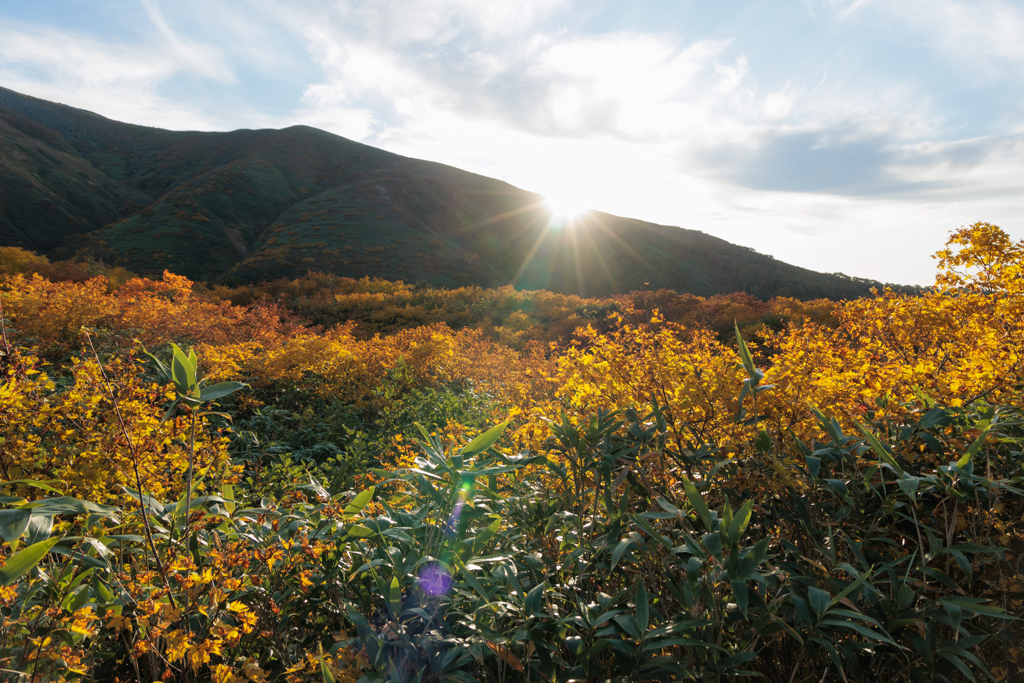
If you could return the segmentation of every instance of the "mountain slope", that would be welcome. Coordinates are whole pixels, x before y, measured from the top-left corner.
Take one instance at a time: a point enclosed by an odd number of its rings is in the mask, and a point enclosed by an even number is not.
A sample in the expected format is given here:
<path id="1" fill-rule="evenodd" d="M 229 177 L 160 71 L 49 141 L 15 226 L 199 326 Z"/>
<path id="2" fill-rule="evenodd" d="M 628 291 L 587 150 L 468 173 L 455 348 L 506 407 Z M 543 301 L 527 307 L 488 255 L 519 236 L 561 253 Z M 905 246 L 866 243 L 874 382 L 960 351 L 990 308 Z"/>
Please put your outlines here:
<path id="1" fill-rule="evenodd" d="M 300 275 L 313 269 L 354 277 L 377 276 L 442 285 L 508 285 L 590 295 L 604 295 L 644 288 L 664 288 L 704 295 L 743 290 L 760 296 L 781 295 L 842 298 L 862 295 L 875 283 L 798 268 L 696 231 L 590 212 L 567 225 L 553 219 L 539 196 L 498 181 L 439 164 L 402 157 L 308 127 L 222 133 L 174 132 L 115 122 L 92 113 L 31 98 L 0 88 L 0 244 L 25 247 L 52 256 L 91 255 L 146 275 L 168 269 L 195 279 L 234 283 Z"/>

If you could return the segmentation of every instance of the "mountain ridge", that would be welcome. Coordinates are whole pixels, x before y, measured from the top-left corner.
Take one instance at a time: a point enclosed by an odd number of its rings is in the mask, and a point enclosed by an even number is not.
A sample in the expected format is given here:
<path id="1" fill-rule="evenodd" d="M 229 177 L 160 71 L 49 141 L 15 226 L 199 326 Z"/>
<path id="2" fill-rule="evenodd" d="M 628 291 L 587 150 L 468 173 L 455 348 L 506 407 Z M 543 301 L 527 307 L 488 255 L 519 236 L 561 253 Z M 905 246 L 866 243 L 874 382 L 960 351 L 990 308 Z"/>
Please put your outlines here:
<path id="1" fill-rule="evenodd" d="M 351 277 L 376 276 L 442 286 L 507 285 L 591 296 L 661 288 L 702 295 L 746 291 L 757 296 L 852 298 L 882 283 L 799 268 L 699 231 L 588 211 L 571 224 L 559 223 L 538 195 L 500 181 L 442 164 L 404 157 L 307 126 L 224 132 L 169 131 L 113 121 L 94 113 L 33 98 L 0 87 L 0 246 L 20 246 L 53 257 L 92 256 L 148 276 L 167 269 L 197 280 L 237 283 L 297 276 L 313 269 Z"/>

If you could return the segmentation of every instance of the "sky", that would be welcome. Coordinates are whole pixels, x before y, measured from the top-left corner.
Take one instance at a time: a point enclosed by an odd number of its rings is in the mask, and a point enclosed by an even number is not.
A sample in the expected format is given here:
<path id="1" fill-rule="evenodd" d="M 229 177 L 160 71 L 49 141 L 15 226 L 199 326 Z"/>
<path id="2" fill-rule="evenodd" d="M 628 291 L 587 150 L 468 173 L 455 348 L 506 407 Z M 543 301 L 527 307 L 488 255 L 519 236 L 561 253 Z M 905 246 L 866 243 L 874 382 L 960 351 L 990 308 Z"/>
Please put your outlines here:
<path id="1" fill-rule="evenodd" d="M 102 0 L 0 0 L 0 86 L 132 123 L 181 130 L 219 131 L 309 125 L 403 155 L 446 163 L 544 194 L 561 210 L 584 207 L 708 233 L 803 267 L 904 284 L 932 284 L 935 267 L 931 256 L 959 226 L 981 221 L 997 224 L 1016 239 L 1024 238 L 1024 3 L 995 0 L 817 0 L 760 2 L 549 0 L 303 0 Z"/>

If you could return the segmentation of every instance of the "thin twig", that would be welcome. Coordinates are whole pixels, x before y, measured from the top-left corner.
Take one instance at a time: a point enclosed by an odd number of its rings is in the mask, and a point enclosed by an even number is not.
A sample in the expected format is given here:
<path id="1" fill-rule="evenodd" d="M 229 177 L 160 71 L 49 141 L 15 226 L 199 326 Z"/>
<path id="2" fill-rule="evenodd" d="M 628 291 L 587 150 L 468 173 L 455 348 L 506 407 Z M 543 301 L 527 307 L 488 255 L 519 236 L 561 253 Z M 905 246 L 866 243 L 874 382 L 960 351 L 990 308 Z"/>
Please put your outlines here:
<path id="1" fill-rule="evenodd" d="M 84 329 L 85 336 L 95 359 L 106 390 L 112 402 L 117 419 L 132 457 L 131 461 L 139 496 L 139 506 L 143 521 L 145 533 L 156 564 L 164 584 L 168 591 L 168 597 L 173 608 L 177 607 L 164 567 L 154 542 L 147 509 L 145 504 L 140 472 L 138 466 L 139 458 L 137 448 L 130 435 L 117 400 L 94 345 L 88 330 Z"/>
<path id="2" fill-rule="evenodd" d="M 6 331 L 5 321 L 3 313 L 3 308 L 2 297 L 0 297 L 0 340 L 2 340 L 3 349 L 5 357 L 10 358 L 11 352 L 11 347 L 7 338 Z"/>

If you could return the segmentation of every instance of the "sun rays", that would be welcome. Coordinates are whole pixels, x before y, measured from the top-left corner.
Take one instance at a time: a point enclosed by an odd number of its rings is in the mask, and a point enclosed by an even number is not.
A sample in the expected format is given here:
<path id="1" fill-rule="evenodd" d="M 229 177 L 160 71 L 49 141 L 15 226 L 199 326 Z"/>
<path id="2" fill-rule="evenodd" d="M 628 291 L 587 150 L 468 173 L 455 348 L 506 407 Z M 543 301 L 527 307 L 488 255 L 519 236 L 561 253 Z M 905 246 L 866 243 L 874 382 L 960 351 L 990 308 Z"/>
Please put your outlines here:
<path id="1" fill-rule="evenodd" d="M 557 225 L 565 227 L 571 227 L 590 211 L 582 199 L 570 193 L 565 194 L 555 194 L 545 197 L 544 204 L 551 214 L 550 220 L 553 226 Z"/>

